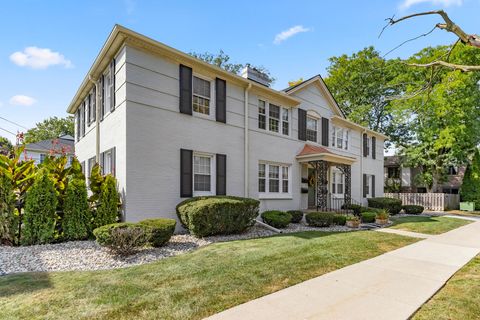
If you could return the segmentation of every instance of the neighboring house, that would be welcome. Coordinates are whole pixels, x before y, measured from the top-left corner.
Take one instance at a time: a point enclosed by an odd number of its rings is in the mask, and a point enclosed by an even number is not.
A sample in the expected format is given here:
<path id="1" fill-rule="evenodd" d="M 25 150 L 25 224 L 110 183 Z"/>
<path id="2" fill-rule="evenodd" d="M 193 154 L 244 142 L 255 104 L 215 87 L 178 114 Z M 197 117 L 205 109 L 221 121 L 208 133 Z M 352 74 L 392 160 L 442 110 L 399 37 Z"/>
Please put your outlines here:
<path id="1" fill-rule="evenodd" d="M 422 168 L 412 168 L 404 165 L 402 157 L 398 156 L 386 156 L 384 162 L 385 192 L 419 193 L 426 193 L 428 188 L 416 182 L 415 176 L 422 172 Z M 438 185 L 438 189 L 433 191 L 439 193 L 458 194 L 461 186 L 466 168 L 465 166 L 455 167 L 451 165 L 448 169 L 446 180 Z"/>
<path id="2" fill-rule="evenodd" d="M 203 195 L 234 195 L 260 199 L 262 211 L 268 209 L 306 209 L 310 207 L 328 211 L 334 201 L 366 203 L 366 197 L 383 196 L 383 151 L 385 136 L 347 120 L 319 75 L 282 91 L 272 90 L 263 80 L 263 75 L 250 68 L 245 70 L 244 77 L 233 74 L 118 25 L 113 30 L 66 111 L 76 115 L 76 156 L 86 169 L 87 174 L 96 162 L 100 162 L 104 172 L 115 174 L 122 195 L 124 219 L 130 221 L 156 217 L 175 217 L 175 206 L 186 198 Z"/>
<path id="3" fill-rule="evenodd" d="M 56 139 L 43 140 L 38 142 L 32 143 L 27 143 L 25 147 L 25 156 L 29 159 L 34 160 L 37 165 L 43 162 L 45 158 L 49 155 L 57 155 L 65 154 L 68 156 L 69 160 L 68 164 L 70 164 L 75 152 L 75 144 L 74 137 L 67 135 L 63 135 Z"/>

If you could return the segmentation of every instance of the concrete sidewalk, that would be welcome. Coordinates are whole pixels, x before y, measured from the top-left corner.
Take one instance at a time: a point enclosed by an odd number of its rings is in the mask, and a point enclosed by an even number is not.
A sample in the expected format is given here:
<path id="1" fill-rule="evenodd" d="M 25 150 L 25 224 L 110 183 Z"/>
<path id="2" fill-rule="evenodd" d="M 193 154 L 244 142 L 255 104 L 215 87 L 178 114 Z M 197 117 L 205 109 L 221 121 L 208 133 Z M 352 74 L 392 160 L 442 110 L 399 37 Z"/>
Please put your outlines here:
<path id="1" fill-rule="evenodd" d="M 421 241 L 362 262 L 349 266 L 246 303 L 212 316 L 207 319 L 218 320 L 304 319 L 407 319 L 425 302 L 440 289 L 452 275 L 480 252 L 480 221 L 479 221 L 437 236 L 433 236 Z"/>

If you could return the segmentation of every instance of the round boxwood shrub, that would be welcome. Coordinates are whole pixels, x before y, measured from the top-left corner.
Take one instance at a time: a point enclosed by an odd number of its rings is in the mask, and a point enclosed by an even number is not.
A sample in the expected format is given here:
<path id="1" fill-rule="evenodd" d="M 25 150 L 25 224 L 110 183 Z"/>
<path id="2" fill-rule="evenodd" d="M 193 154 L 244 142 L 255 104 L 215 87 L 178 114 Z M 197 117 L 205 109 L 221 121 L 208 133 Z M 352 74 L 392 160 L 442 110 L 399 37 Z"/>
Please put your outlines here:
<path id="1" fill-rule="evenodd" d="M 272 211 L 266 211 L 261 214 L 262 220 L 269 225 L 276 228 L 284 228 L 288 226 L 292 219 L 292 215 L 290 213 L 282 211 L 274 210 L 270 210 Z"/>
<path id="2" fill-rule="evenodd" d="M 288 210 L 290 211 L 286 211 L 292 216 L 291 222 L 294 223 L 298 223 L 303 219 L 303 215 L 304 215 L 303 211 L 297 210 Z"/>
<path id="3" fill-rule="evenodd" d="M 371 198 L 367 199 L 368 201 L 368 206 L 374 208 L 383 209 L 388 210 L 389 213 L 393 215 L 397 214 L 401 211 L 402 207 L 402 201 L 399 199 L 383 197 L 379 197 L 375 198 Z"/>
<path id="4" fill-rule="evenodd" d="M 424 209 L 424 207 L 419 205 L 403 205 L 402 208 L 406 214 L 419 214 L 423 213 Z"/>
<path id="5" fill-rule="evenodd" d="M 377 213 L 373 212 L 365 212 L 361 213 L 361 218 L 362 222 L 367 223 L 371 223 L 375 222 L 376 216 Z"/>
<path id="6" fill-rule="evenodd" d="M 175 230 L 176 222 L 174 219 L 159 218 L 157 219 L 148 219 L 140 221 L 137 225 L 143 226 L 147 236 L 148 243 L 154 247 L 159 247 L 168 242 L 173 234 Z"/>
<path id="7" fill-rule="evenodd" d="M 308 225 L 316 227 L 327 227 L 331 226 L 334 222 L 335 216 L 335 214 L 331 212 L 308 212 L 305 217 Z"/>
<path id="8" fill-rule="evenodd" d="M 184 201 L 178 204 L 176 208 L 176 212 L 181 224 L 193 234 L 201 237 L 219 234 L 228 234 L 239 233 L 244 231 L 255 223 L 254 219 L 258 216 L 259 206 L 259 201 L 254 199 L 229 196 L 208 196 L 204 197 L 195 197 Z"/>
<path id="9" fill-rule="evenodd" d="M 339 214 L 335 214 L 333 220 L 333 224 L 336 225 L 342 226 L 346 224 L 346 215 Z"/>
<path id="10" fill-rule="evenodd" d="M 148 241 L 146 228 L 140 224 L 124 222 L 122 223 L 115 223 L 96 228 L 93 232 L 96 239 L 97 243 L 108 248 L 117 254 L 124 255 L 128 255 L 133 253 L 140 248 L 145 246 Z"/>

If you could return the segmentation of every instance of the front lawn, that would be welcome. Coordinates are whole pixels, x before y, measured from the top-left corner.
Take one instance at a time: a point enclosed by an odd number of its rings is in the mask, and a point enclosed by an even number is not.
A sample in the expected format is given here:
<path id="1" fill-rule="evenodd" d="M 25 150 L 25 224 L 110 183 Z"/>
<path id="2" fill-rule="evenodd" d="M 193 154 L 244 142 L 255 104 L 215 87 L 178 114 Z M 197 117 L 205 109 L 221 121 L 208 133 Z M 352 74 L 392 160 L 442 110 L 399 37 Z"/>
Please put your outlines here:
<path id="1" fill-rule="evenodd" d="M 12 275 L 0 277 L 0 311 L 2 319 L 179 319 L 198 319 L 303 281 L 412 243 L 419 240 L 397 235 L 366 231 L 342 233 L 306 232 L 256 239 L 213 244 L 193 252 L 140 266 L 106 271 L 35 273 Z"/>
<path id="2" fill-rule="evenodd" d="M 397 229 L 426 234 L 432 234 L 432 235 L 444 233 L 459 227 L 463 226 L 472 222 L 467 220 L 457 218 L 441 217 L 412 216 L 411 216 L 407 216 L 403 217 L 392 217 L 393 225 L 389 228 Z"/>
<path id="3" fill-rule="evenodd" d="M 430 319 L 435 320 L 460 319 L 464 320 L 471 319 L 480 319 L 480 309 L 479 305 L 480 295 L 480 256 L 477 256 L 455 274 L 439 292 L 434 297 L 421 307 L 421 309 L 414 315 L 413 320 L 419 320 Z"/>

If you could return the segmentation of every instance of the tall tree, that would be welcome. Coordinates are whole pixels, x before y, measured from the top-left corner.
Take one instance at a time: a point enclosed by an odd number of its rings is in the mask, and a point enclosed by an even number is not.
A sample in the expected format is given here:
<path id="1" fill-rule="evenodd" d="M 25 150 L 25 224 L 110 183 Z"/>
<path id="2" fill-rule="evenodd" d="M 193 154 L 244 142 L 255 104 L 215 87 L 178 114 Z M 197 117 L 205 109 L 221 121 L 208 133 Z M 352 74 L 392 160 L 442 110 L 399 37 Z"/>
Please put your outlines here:
<path id="1" fill-rule="evenodd" d="M 68 116 L 64 118 L 52 117 L 48 118 L 41 122 L 37 123 L 35 128 L 29 129 L 25 134 L 25 142 L 28 143 L 36 142 L 44 140 L 55 139 L 62 135 L 74 135 L 74 120 L 73 116 Z"/>
<path id="2" fill-rule="evenodd" d="M 0 135 L 0 154 L 6 155 L 9 154 L 13 147 L 13 146 L 10 140 L 4 137 L 1 137 Z"/>
<path id="3" fill-rule="evenodd" d="M 398 95 L 404 90 L 403 85 L 395 80 L 405 67 L 396 60 L 386 60 L 371 46 L 349 56 L 345 54 L 338 57 L 329 58 L 330 65 L 327 69 L 328 75 L 325 79 L 327 85 L 338 102 L 341 108 L 348 118 L 373 130 L 389 135 L 394 143 L 398 143 L 408 138 L 408 131 L 404 124 L 403 115 L 397 112 L 393 107 L 391 98 Z"/>

